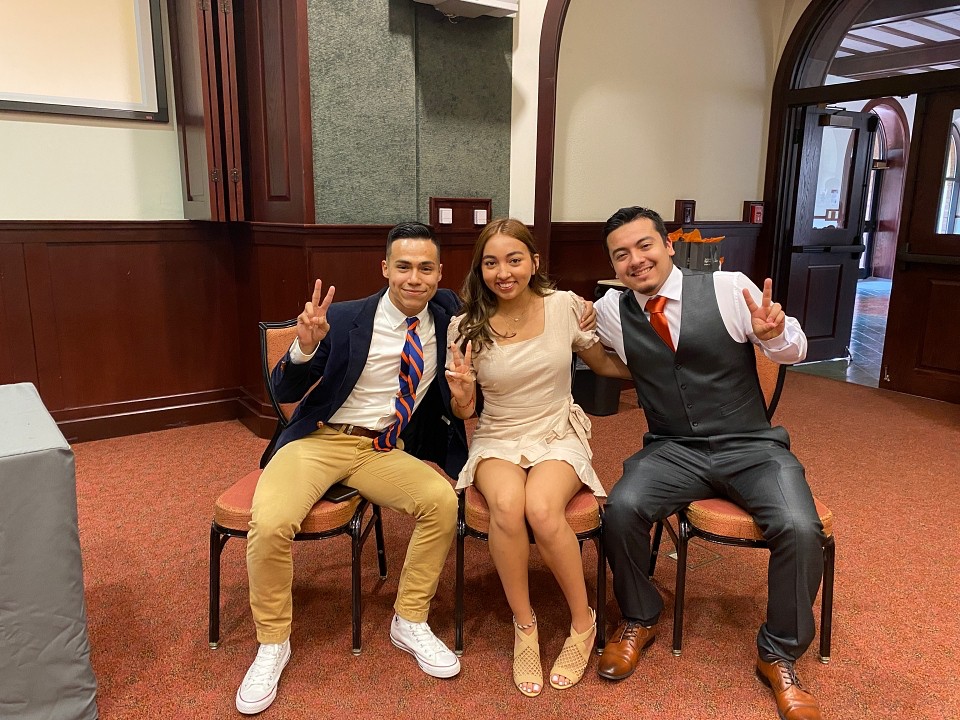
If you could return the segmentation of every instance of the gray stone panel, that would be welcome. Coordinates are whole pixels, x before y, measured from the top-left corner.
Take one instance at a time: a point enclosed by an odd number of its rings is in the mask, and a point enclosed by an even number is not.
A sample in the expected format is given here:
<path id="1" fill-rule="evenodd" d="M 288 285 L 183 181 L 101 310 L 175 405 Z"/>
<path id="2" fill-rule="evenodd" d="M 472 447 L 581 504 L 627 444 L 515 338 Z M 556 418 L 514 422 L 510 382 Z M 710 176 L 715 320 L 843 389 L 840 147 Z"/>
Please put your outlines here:
<path id="1" fill-rule="evenodd" d="M 392 223 L 416 217 L 416 103 L 413 13 L 410 0 L 309 0 L 308 21 L 316 223 L 325 224 Z"/>
<path id="2" fill-rule="evenodd" d="M 510 143 L 512 82 L 511 67 L 513 21 L 501 18 L 462 19 L 453 24 L 429 6 L 418 6 L 416 39 L 420 162 L 418 210 L 427 217 L 430 196 L 463 197 L 492 197 L 494 216 L 506 215 L 509 210 Z"/>
<path id="3" fill-rule="evenodd" d="M 509 212 L 509 177 L 512 20 L 489 18 L 462 19 L 452 23 L 431 7 L 406 0 L 308 0 L 308 23 L 316 220 L 320 224 L 388 224 L 411 219 L 429 220 L 429 196 L 492 197 L 495 216 Z"/>

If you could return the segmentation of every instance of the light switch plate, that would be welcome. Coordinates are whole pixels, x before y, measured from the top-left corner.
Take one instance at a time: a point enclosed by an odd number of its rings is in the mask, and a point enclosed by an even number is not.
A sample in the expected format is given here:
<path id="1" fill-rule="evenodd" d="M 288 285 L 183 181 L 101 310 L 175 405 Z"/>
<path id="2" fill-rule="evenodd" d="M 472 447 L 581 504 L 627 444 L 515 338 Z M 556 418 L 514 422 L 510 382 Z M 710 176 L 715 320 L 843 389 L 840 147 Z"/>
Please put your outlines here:
<path id="1" fill-rule="evenodd" d="M 446 225 L 453 224 L 453 209 L 442 207 L 438 209 L 439 224 Z"/>
<path id="2" fill-rule="evenodd" d="M 474 224 L 479 226 L 486 225 L 488 221 L 487 216 L 487 211 L 484 209 L 475 209 L 473 212 L 474 220 Z"/>

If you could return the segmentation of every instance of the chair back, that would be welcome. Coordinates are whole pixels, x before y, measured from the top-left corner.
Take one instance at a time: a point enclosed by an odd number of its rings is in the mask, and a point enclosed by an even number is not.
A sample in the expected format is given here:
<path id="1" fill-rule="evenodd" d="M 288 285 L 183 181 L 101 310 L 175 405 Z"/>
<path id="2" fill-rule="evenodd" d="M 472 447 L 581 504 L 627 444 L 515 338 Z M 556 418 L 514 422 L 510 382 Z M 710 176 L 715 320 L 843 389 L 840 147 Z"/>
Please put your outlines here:
<path id="1" fill-rule="evenodd" d="M 296 319 L 272 323 L 263 322 L 259 323 L 261 350 L 261 361 L 264 383 L 274 409 L 282 426 L 286 426 L 299 403 L 279 403 L 276 399 L 270 379 L 272 370 L 289 349 L 297 335 L 296 328 Z"/>
<path id="2" fill-rule="evenodd" d="M 754 345 L 757 372 L 767 411 L 767 418 L 772 419 L 780 398 L 786 373 L 786 367 L 768 358 L 763 352 L 759 345 Z"/>
<path id="3" fill-rule="evenodd" d="M 261 458 L 260 467 L 263 468 L 272 456 L 275 445 L 281 433 L 288 424 L 299 403 L 281 403 L 277 401 L 271 381 L 271 371 L 290 348 L 296 335 L 296 319 L 277 322 L 259 322 L 259 328 L 261 351 L 261 366 L 264 383 L 273 408 L 278 418 L 278 423 L 272 438 Z"/>

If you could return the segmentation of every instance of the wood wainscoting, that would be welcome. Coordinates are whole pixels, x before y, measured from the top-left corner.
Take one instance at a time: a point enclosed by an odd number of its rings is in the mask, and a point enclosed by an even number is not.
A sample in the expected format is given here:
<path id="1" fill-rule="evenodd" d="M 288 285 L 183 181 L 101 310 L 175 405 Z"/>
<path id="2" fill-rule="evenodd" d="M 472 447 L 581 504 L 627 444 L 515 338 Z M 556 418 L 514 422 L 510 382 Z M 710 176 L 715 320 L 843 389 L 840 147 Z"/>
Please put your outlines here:
<path id="1" fill-rule="evenodd" d="M 136 222 L 0 221 L 0 383 L 32 382 L 67 439 L 72 442 L 158 430 L 174 426 L 238 418 L 259 435 L 268 438 L 276 424 L 261 374 L 257 322 L 295 318 L 308 298 L 316 277 L 337 287 L 336 300 L 358 299 L 385 286 L 380 266 L 389 225 L 324 226 L 184 221 Z M 550 274 L 561 287 L 591 298 L 597 280 L 613 276 L 599 241 L 603 223 L 554 223 Z M 468 269 L 477 231 L 440 230 L 442 286 L 458 291 Z M 731 270 L 750 267 L 758 227 L 742 223 L 696 223 L 703 233 L 727 235 L 724 252 Z"/>
<path id="2" fill-rule="evenodd" d="M 32 382 L 68 440 L 73 441 L 135 433 L 177 425 L 237 417 L 237 304 L 234 254 L 225 226 L 209 223 L 173 222 L 22 222 L 0 222 L 0 383 Z"/>

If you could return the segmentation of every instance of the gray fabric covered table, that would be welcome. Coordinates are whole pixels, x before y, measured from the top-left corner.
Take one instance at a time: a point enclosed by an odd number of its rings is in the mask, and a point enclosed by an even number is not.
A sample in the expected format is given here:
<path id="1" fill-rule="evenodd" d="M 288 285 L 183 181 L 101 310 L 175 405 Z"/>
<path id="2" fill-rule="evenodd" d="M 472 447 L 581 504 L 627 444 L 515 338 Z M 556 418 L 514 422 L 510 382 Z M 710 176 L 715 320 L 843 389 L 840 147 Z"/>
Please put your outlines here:
<path id="1" fill-rule="evenodd" d="M 96 683 L 90 662 L 77 517 L 74 455 L 31 383 L 0 386 L 0 720 L 87 720 L 99 717 L 95 701 Z"/>

